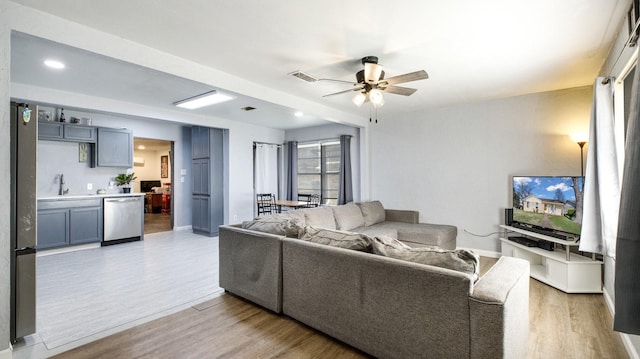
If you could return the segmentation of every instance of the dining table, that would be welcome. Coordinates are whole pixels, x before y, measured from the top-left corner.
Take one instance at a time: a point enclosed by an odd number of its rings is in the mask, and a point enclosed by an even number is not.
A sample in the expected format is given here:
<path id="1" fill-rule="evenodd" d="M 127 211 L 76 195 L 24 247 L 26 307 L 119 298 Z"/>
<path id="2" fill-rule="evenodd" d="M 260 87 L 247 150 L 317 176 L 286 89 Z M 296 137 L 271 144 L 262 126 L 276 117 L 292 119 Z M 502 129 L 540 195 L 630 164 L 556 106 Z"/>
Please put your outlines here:
<path id="1" fill-rule="evenodd" d="M 276 204 L 278 213 L 282 213 L 282 208 L 283 206 L 296 209 L 309 206 L 307 201 L 286 200 L 276 200 L 275 203 Z"/>

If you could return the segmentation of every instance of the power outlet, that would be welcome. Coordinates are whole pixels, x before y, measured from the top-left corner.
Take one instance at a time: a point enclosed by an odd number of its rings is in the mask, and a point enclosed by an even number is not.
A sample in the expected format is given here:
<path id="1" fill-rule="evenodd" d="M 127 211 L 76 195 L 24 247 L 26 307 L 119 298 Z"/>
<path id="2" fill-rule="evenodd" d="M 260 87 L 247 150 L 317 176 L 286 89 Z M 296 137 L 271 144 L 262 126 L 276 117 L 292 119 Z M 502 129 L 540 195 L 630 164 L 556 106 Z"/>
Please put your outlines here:
<path id="1" fill-rule="evenodd" d="M 87 183 L 87 190 L 92 190 L 93 188 L 93 187 L 92 183 Z"/>

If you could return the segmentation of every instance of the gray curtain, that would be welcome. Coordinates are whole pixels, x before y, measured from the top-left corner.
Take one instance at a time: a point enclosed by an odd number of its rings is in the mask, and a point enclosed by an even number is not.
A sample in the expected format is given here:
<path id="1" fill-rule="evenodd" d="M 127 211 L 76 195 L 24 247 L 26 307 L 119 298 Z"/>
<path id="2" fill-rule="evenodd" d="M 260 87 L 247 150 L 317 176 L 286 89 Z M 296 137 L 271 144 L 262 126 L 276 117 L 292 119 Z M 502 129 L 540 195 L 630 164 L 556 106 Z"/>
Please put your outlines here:
<path id="1" fill-rule="evenodd" d="M 339 182 L 338 200 L 337 201 L 339 205 L 348 203 L 353 201 L 352 171 L 351 166 L 351 155 L 350 151 L 351 135 L 340 135 L 341 156 Z"/>
<path id="2" fill-rule="evenodd" d="M 614 330 L 631 334 L 640 334 L 640 316 L 638 312 L 640 305 L 640 187 L 640 126 L 639 122 L 640 110 L 640 71 L 636 69 L 633 82 L 631 102 L 626 134 L 625 159 L 620 201 L 617 240 L 615 278 L 615 307 Z"/>
<path id="3" fill-rule="evenodd" d="M 298 178 L 297 173 L 298 161 L 298 147 L 297 149 L 298 142 L 291 141 L 286 144 L 287 152 L 287 167 L 286 190 L 286 200 L 298 200 Z"/>

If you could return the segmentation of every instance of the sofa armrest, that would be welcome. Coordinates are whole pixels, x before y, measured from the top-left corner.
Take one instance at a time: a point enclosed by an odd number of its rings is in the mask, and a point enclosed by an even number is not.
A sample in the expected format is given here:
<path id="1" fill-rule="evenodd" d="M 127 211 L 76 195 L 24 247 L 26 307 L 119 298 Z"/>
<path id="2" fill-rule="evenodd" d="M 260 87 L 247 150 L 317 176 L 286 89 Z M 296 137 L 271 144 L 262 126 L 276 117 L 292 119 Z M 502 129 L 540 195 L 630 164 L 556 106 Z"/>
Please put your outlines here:
<path id="1" fill-rule="evenodd" d="M 276 235 L 243 229 L 236 226 L 219 226 L 219 285 L 226 290 L 280 314 L 282 307 L 282 242 L 283 236 Z"/>
<path id="2" fill-rule="evenodd" d="M 385 221 L 390 221 L 410 223 L 414 224 L 419 223 L 419 212 L 411 210 L 401 210 L 385 209 Z"/>
<path id="3" fill-rule="evenodd" d="M 471 358 L 521 358 L 526 356 L 529 328 L 529 264 L 526 260 L 508 257 L 501 257 L 495 265 L 482 277 L 477 282 L 470 297 L 470 328 L 471 346 L 470 350 Z"/>

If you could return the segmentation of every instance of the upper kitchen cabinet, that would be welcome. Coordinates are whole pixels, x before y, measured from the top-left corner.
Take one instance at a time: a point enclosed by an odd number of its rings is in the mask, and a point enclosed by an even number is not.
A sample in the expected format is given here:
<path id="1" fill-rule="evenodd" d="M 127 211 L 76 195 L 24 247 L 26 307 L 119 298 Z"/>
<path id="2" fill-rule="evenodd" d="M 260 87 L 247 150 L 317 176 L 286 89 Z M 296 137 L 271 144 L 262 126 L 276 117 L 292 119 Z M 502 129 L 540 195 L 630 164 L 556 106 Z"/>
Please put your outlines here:
<path id="1" fill-rule="evenodd" d="M 105 128 L 97 127 L 97 141 L 95 154 L 96 158 L 96 165 L 103 167 L 133 167 L 133 136 L 132 131 L 125 129 Z"/>
<path id="2" fill-rule="evenodd" d="M 192 135 L 192 159 L 197 159 L 210 158 L 210 148 L 211 150 L 210 141 L 210 129 L 205 127 L 191 127 Z"/>
<path id="3" fill-rule="evenodd" d="M 75 142 L 96 143 L 96 128 L 94 127 L 81 125 L 60 123 L 61 122 L 46 122 L 42 121 L 38 123 L 38 138 L 41 140 L 47 140 L 66 141 Z"/>

